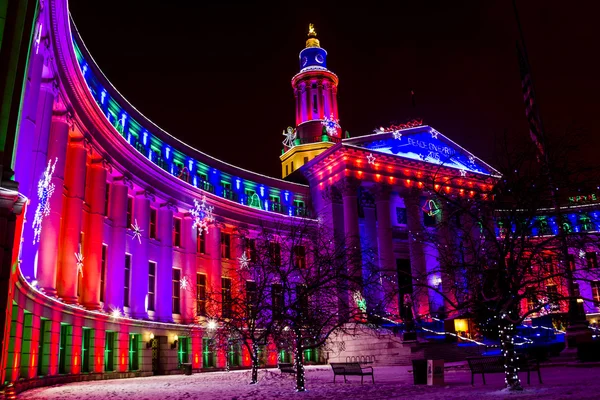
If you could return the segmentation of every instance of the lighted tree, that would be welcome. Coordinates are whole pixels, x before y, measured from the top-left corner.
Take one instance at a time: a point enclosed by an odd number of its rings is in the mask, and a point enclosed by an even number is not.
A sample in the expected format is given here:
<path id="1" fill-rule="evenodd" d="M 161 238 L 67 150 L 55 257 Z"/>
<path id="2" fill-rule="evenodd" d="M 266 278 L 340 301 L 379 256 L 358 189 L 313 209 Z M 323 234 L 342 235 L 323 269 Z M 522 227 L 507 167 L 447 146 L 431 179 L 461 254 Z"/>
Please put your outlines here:
<path id="1" fill-rule="evenodd" d="M 575 288 L 577 283 L 598 279 L 599 271 L 596 267 L 589 268 L 576 256 L 580 249 L 597 248 L 599 220 L 582 208 L 571 211 L 554 207 L 557 189 L 566 205 L 570 193 L 586 192 L 595 175 L 573 163 L 564 145 L 553 161 L 557 171 L 553 174 L 554 192 L 549 190 L 548 171 L 541 168 L 532 149 L 525 145 L 512 152 L 505 145 L 497 164 L 502 177 L 498 179 L 481 179 L 470 173 L 453 174 L 442 166 L 425 180 L 426 191 L 440 212 L 435 215 L 435 229 L 422 231 L 418 235 L 412 234 L 409 240 L 418 241 L 438 260 L 439 265 L 420 274 L 412 270 L 411 277 L 417 290 L 435 293 L 443 299 L 444 309 L 431 311 L 458 315 L 467 312 L 495 325 L 498 329 L 500 344 L 505 361 L 505 381 L 508 389 L 522 389 L 517 373 L 520 356 L 516 350 L 516 328 L 527 318 L 569 307 L 571 313 L 583 312 L 577 305 L 583 300 Z M 470 184 L 473 190 L 459 190 Z M 573 220 L 580 221 L 574 226 Z"/>

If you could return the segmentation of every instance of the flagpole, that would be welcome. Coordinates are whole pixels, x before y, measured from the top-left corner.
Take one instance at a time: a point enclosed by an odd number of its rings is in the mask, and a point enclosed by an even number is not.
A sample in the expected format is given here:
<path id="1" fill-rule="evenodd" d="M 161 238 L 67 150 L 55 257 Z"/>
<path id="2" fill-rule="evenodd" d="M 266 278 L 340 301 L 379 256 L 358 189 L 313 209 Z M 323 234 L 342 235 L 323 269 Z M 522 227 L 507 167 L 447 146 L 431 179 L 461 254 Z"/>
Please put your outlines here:
<path id="1" fill-rule="evenodd" d="M 531 104 L 533 115 L 538 132 L 531 134 L 533 141 L 540 141 L 536 145 L 536 151 L 542 153 L 538 158 L 546 175 L 548 180 L 549 192 L 555 214 L 557 215 L 561 254 L 561 256 L 567 282 L 568 302 L 568 323 L 566 333 L 566 344 L 568 348 L 576 347 L 577 337 L 582 334 L 588 333 L 585 325 L 585 321 L 580 317 L 578 309 L 577 300 L 575 296 L 575 286 L 573 274 L 569 260 L 569 250 L 566 238 L 566 231 L 563 224 L 564 220 L 564 216 L 560 208 L 560 200 L 553 182 L 553 177 L 549 154 L 547 149 L 545 133 L 541 117 L 537 108 L 537 104 L 534 100 Z M 528 76 L 531 93 L 531 99 L 535 99 L 535 93 L 526 45 L 516 3 L 516 0 L 512 0 L 513 9 L 519 34 L 519 40 L 523 55 L 525 65 L 528 70 Z M 531 120 L 530 122 L 530 130 L 532 129 Z"/>

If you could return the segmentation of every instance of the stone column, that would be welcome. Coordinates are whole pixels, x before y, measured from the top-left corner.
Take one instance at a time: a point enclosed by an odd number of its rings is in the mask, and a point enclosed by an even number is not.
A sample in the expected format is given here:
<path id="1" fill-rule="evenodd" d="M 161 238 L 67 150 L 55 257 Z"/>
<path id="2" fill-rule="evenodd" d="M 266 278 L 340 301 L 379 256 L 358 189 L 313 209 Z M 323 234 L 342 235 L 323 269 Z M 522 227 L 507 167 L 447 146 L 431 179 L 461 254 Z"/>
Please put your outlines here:
<path id="1" fill-rule="evenodd" d="M 150 213 L 150 200 L 154 197 L 146 191 L 141 191 L 136 194 L 133 207 L 133 225 L 137 225 L 141 231 L 139 237 L 136 237 L 132 226 L 127 228 L 131 228 L 134 235 L 131 240 L 132 258 L 132 265 L 130 291 L 130 313 L 133 318 L 144 319 L 148 319 L 148 314 L 146 309 L 148 290 L 148 273 L 149 263 L 148 244 Z"/>
<path id="2" fill-rule="evenodd" d="M 296 126 L 300 123 L 301 119 L 300 99 L 299 94 L 300 94 L 299 89 L 297 86 L 294 90 L 295 104 L 295 116 Z"/>
<path id="3" fill-rule="evenodd" d="M 17 142 L 17 151 L 15 155 L 15 181 L 22 183 L 26 187 L 32 179 L 32 169 L 34 164 L 32 162 L 32 151 L 35 140 L 37 110 L 43 69 L 44 65 L 44 55 L 45 51 L 38 51 L 37 53 L 31 52 L 30 61 L 25 87 L 21 112 L 21 118 Z M 24 193 L 29 197 L 32 193 Z"/>
<path id="4" fill-rule="evenodd" d="M 122 313 L 124 302 L 124 275 L 126 240 L 126 231 L 128 188 L 129 181 L 126 177 L 115 178 L 110 187 L 109 194 L 109 218 L 112 223 L 112 231 L 107 250 L 108 256 L 108 262 L 106 270 L 105 293 L 105 310 L 110 312 L 117 307 Z"/>
<path id="5" fill-rule="evenodd" d="M 390 216 L 390 198 L 391 188 L 385 184 L 379 184 L 375 193 L 375 199 L 377 218 L 377 234 L 379 246 L 379 266 L 382 276 L 382 280 L 387 310 L 393 314 L 399 315 L 399 302 L 397 294 L 399 288 L 391 282 L 398 280 L 396 261 L 394 253 L 392 230 Z"/>
<path id="6" fill-rule="evenodd" d="M 62 248 L 60 250 L 57 284 L 58 295 L 67 303 L 74 303 L 78 301 L 77 291 L 78 277 L 82 271 L 78 270 L 75 254 L 83 253 L 80 239 L 82 228 L 83 212 L 82 214 L 85 188 L 87 153 L 82 140 L 71 140 L 67 150 L 67 160 L 65 176 L 66 197 L 64 203 Z"/>
<path id="7" fill-rule="evenodd" d="M 413 277 L 413 282 L 418 285 L 413 285 L 413 297 L 414 307 L 419 315 L 424 315 L 429 314 L 429 302 L 428 289 L 417 284 L 427 285 L 427 274 L 424 239 L 423 216 L 418 193 L 411 192 L 404 199 L 407 212 L 407 223 L 411 270 Z"/>
<path id="8" fill-rule="evenodd" d="M 352 178 L 346 178 L 340 186 L 342 195 L 344 218 L 344 232 L 347 246 L 350 252 L 349 275 L 358 276 L 361 274 L 362 268 L 360 256 L 361 252 L 359 234 L 357 192 L 360 182 Z"/>
<path id="9" fill-rule="evenodd" d="M 86 198 L 86 202 L 89 206 L 89 211 L 87 214 L 87 219 L 85 235 L 84 262 L 81 294 L 82 304 L 89 309 L 100 309 L 100 286 L 101 280 L 103 237 L 104 230 L 106 187 L 107 172 L 105 166 L 104 160 L 100 159 L 96 159 L 91 162 L 87 173 Z"/>
<path id="10" fill-rule="evenodd" d="M 181 315 L 183 323 L 191 323 L 195 320 L 196 310 L 195 298 L 196 288 L 196 252 L 197 232 L 193 225 L 194 221 L 189 214 L 186 214 L 182 220 L 182 245 L 184 252 L 184 257 L 182 265 L 182 278 L 187 277 L 188 289 L 181 289 Z"/>
<path id="11" fill-rule="evenodd" d="M 452 233 L 451 226 L 452 222 L 449 218 L 451 211 L 447 204 L 442 201 L 441 214 L 441 222 L 438 228 L 439 241 L 442 248 L 440 256 L 440 264 L 441 292 L 444 298 L 444 311 L 447 317 L 453 314 L 457 300 L 456 295 L 456 279 L 455 272 L 451 263 L 456 255 L 450 253 L 456 249 L 455 238 L 452 237 Z"/>
<path id="12" fill-rule="evenodd" d="M 61 223 L 63 206 L 63 198 L 67 143 L 68 139 L 69 124 L 66 113 L 52 116 L 48 148 L 48 161 L 53 165 L 56 160 L 54 172 L 50 181 L 54 188 L 54 192 L 48 201 L 49 215 L 42 220 L 39 242 L 40 247 L 36 275 L 39 287 L 51 296 L 56 295 L 57 272 Z"/>
<path id="13" fill-rule="evenodd" d="M 331 109 L 331 99 L 330 95 L 331 89 L 331 85 L 329 82 L 325 81 L 323 84 L 322 92 L 323 106 L 324 117 L 329 118 L 332 112 Z"/>
<path id="14" fill-rule="evenodd" d="M 365 285 L 364 294 L 367 304 L 368 310 L 374 310 L 379 313 L 383 309 L 382 304 L 383 295 L 381 285 L 381 279 L 378 264 L 378 256 L 377 219 L 373 194 L 370 191 L 362 190 L 360 200 L 364 215 L 364 236 L 361 241 L 361 247 L 367 256 L 363 260 L 363 281 Z"/>
<path id="15" fill-rule="evenodd" d="M 335 118 L 339 118 L 338 116 L 338 112 L 337 93 L 337 88 L 338 87 L 334 86 L 332 88 L 332 101 L 333 107 L 332 107 Z"/>
<path id="16" fill-rule="evenodd" d="M 303 82 L 299 84 L 299 88 L 300 92 L 299 94 L 301 101 L 300 99 L 301 106 L 300 104 L 301 112 L 301 122 L 308 120 L 308 103 L 307 101 L 308 91 L 306 88 L 306 84 L 307 83 Z"/>
<path id="17" fill-rule="evenodd" d="M 160 242 L 160 260 L 157 264 L 156 283 L 156 292 L 155 319 L 164 322 L 172 322 L 172 299 L 173 295 L 172 284 L 173 254 L 173 239 L 172 235 L 173 227 L 173 213 L 177 208 L 171 203 L 166 203 L 161 205 L 158 214 L 157 235 Z"/>
<path id="18" fill-rule="evenodd" d="M 209 296 L 213 298 L 212 304 L 208 304 L 208 307 L 216 307 L 215 299 L 219 305 L 221 302 L 221 292 L 222 284 L 221 286 L 222 271 L 220 242 L 221 238 L 221 232 L 220 227 L 214 225 L 209 227 L 209 231 L 206 237 L 206 244 L 207 256 L 210 261 L 210 266 L 207 270 L 207 276 L 209 288 L 208 287 Z M 219 315 L 221 311 L 220 307 L 217 312 Z"/>

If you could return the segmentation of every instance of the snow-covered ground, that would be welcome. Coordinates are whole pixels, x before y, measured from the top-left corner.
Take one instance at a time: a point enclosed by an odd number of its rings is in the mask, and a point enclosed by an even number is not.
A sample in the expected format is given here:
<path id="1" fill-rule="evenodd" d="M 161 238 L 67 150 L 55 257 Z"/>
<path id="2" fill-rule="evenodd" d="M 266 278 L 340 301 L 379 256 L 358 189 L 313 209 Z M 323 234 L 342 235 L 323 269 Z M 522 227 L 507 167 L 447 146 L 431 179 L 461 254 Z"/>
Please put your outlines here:
<path id="1" fill-rule="evenodd" d="M 65 385 L 35 389 L 19 394 L 20 399 L 81 400 L 120 399 L 134 400 L 225 399 L 230 400 L 255 399 L 259 400 L 278 399 L 341 399 L 347 400 L 406 399 L 414 400 L 423 399 L 526 399 L 600 399 L 600 367 L 542 367 L 543 384 L 539 384 L 535 372 L 531 376 L 532 385 L 526 385 L 526 373 L 520 374 L 525 390 L 518 393 L 509 393 L 503 390 L 503 374 L 486 374 L 487 385 L 482 385 L 481 376 L 475 376 L 475 386 L 470 385 L 471 375 L 466 368 L 445 370 L 445 385 L 436 387 L 422 385 L 414 386 L 410 367 L 374 367 L 375 385 L 365 376 L 365 383 L 361 386 L 359 377 L 349 377 L 349 383 L 344 383 L 338 376 L 336 384 L 332 383 L 333 376 L 330 366 L 307 367 L 306 380 L 307 392 L 297 394 L 294 390 L 294 378 L 289 375 L 282 376 L 277 369 L 261 370 L 259 385 L 248 385 L 250 371 L 219 372 L 196 374 L 190 376 L 178 375 L 74 383 Z"/>

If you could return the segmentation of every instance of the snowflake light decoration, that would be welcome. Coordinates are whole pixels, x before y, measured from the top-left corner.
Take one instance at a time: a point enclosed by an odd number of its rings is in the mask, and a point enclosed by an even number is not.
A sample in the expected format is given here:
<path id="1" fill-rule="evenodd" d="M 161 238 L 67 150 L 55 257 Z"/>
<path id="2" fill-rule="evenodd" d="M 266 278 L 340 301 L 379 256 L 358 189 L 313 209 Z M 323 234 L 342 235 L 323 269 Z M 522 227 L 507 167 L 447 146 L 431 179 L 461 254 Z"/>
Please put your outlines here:
<path id="1" fill-rule="evenodd" d="M 366 312 L 367 307 L 366 305 L 366 301 L 362 295 L 359 291 L 355 291 L 353 294 L 353 299 L 356 305 L 363 313 Z"/>
<path id="2" fill-rule="evenodd" d="M 111 305 L 110 311 L 111 309 L 110 314 L 112 318 L 113 319 L 117 319 L 122 317 L 122 315 L 121 311 L 119 307 L 112 307 Z"/>
<path id="3" fill-rule="evenodd" d="M 339 119 L 334 118 L 334 116 L 332 112 L 330 116 L 331 117 L 325 117 L 321 123 L 325 128 L 328 135 L 333 136 L 338 136 L 338 129 L 340 129 L 339 120 Z"/>
<path id="4" fill-rule="evenodd" d="M 190 282 L 187 276 L 183 276 L 180 281 L 180 286 L 182 290 L 188 290 L 190 287 Z"/>
<path id="5" fill-rule="evenodd" d="M 35 213 L 32 228 L 34 232 L 33 243 L 34 245 L 39 242 L 41 234 L 43 219 L 50 214 L 50 200 L 55 189 L 55 185 L 51 181 L 57 161 L 56 157 L 53 163 L 50 159 L 41 179 L 38 182 L 38 204 Z"/>
<path id="6" fill-rule="evenodd" d="M 241 269 L 247 269 L 250 261 L 252 260 L 245 254 L 247 253 L 243 253 L 241 257 L 238 258 L 238 259 L 240 266 Z"/>
<path id="7" fill-rule="evenodd" d="M 368 164 L 373 164 L 374 166 L 376 159 L 376 157 L 371 154 L 373 153 L 371 153 L 365 158 L 367 158 Z"/>
<path id="8" fill-rule="evenodd" d="M 206 198 L 204 195 L 201 202 L 194 198 L 194 208 L 189 210 L 190 214 L 194 217 L 194 221 L 193 228 L 198 228 L 198 232 L 201 233 L 203 232 L 208 233 L 208 225 L 214 222 L 213 212 L 214 206 L 207 206 L 206 202 Z"/>
<path id="9" fill-rule="evenodd" d="M 586 253 L 582 248 L 579 252 L 579 258 L 581 258 L 582 259 L 586 257 Z"/>
<path id="10" fill-rule="evenodd" d="M 133 231 L 133 235 L 132 239 L 136 239 L 137 238 L 139 243 L 141 244 L 141 234 L 143 231 L 144 230 L 140 228 L 137 222 L 137 219 L 135 219 L 134 222 L 134 224 L 131 224 L 131 227 Z"/>
<path id="11" fill-rule="evenodd" d="M 292 128 L 293 127 L 288 127 L 287 129 L 282 132 L 283 136 L 285 136 L 285 140 L 282 142 L 285 147 L 290 148 L 294 147 L 294 142 L 297 136 L 297 134 L 296 129 Z"/>
<path id="12" fill-rule="evenodd" d="M 84 257 L 81 252 L 80 250 L 78 253 L 74 253 L 76 260 L 77 270 L 79 275 L 80 273 L 83 278 L 83 273 Z"/>

